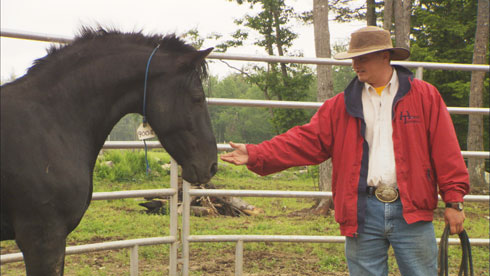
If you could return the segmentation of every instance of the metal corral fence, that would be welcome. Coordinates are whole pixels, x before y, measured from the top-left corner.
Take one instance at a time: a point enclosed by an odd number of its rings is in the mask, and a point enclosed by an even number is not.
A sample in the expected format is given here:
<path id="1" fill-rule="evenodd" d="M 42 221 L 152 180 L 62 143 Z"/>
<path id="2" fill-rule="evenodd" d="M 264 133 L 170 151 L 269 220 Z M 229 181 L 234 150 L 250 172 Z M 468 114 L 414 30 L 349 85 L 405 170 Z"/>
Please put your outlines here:
<path id="1" fill-rule="evenodd" d="M 126 248 L 130 248 L 130 275 L 134 276 L 138 275 L 138 247 L 141 246 L 165 244 L 170 244 L 169 261 L 169 275 L 177 275 L 177 265 L 178 247 L 180 242 L 178 238 L 178 216 L 177 212 L 178 208 L 178 164 L 172 159 L 170 170 L 170 189 L 164 189 L 140 190 L 127 191 L 105 192 L 97 192 L 92 195 L 92 200 L 110 200 L 128 198 L 135 198 L 148 197 L 165 196 L 170 198 L 169 202 L 170 206 L 170 236 L 145 238 L 126 240 L 113 241 L 100 243 L 71 246 L 66 248 L 66 255 L 86 253 L 107 250 L 112 250 Z M 8 254 L 0 255 L 0 264 L 3 264 L 22 261 L 23 257 L 21 253 Z M 118 148 L 118 143 L 113 143 L 108 145 L 103 148 Z M 140 147 L 132 147 L 135 148 L 143 148 L 142 142 Z M 128 148 L 127 145 L 119 148 Z"/>
<path id="2" fill-rule="evenodd" d="M 138 274 L 138 246 L 162 244 L 170 244 L 169 263 L 169 275 L 177 275 L 177 265 L 179 261 L 183 262 L 182 275 L 189 275 L 189 242 L 236 242 L 235 275 L 242 275 L 243 261 L 243 242 L 300 242 L 323 243 L 344 243 L 346 238 L 339 236 L 314 236 L 296 235 L 292 236 L 280 235 L 190 235 L 190 196 L 227 196 L 250 197 L 292 197 L 313 198 L 332 197 L 331 192 L 299 191 L 230 190 L 191 189 L 190 184 L 184 180 L 183 185 L 182 246 L 182 260 L 177 260 L 179 243 L 178 234 L 178 216 L 177 211 L 178 191 L 178 170 L 176 162 L 172 160 L 170 182 L 170 189 L 93 193 L 93 200 L 102 200 L 154 196 L 170 196 L 170 236 L 116 241 L 67 247 L 67 255 L 123 248 L 131 248 L 130 261 L 130 271 L 132 276 Z M 267 56 L 256 56 L 212 53 L 207 58 L 250 61 L 337 65 L 350 65 L 350 61 L 342 61 L 325 58 L 306 58 Z M 208 98 L 208 105 L 224 105 L 262 107 L 303 108 L 317 109 L 323 103 L 311 102 L 294 102 L 226 99 Z M 416 77 L 422 79 L 423 75 L 423 69 L 435 69 L 473 71 L 490 71 L 488 65 L 428 63 L 424 62 L 407 62 L 400 61 L 392 63 L 412 68 L 417 68 Z M 14 38 L 36 40 L 61 43 L 68 43 L 73 39 L 65 37 L 1 29 L 1 36 Z M 451 114 L 475 114 L 490 115 L 490 108 L 447 107 Z M 143 142 L 119 142 L 106 142 L 104 149 L 116 149 L 143 148 Z M 22 253 L 0 255 L 0 264 L 22 261 Z M 490 156 L 489 152 L 475 151 L 462 151 L 463 157 L 480 158 L 488 159 Z M 490 202 L 490 195 L 469 195 L 465 197 L 465 202 Z M 489 239 L 470 239 L 471 243 L 476 246 L 489 246 Z M 161 148 L 160 142 L 146 142 L 149 148 Z M 219 144 L 218 149 L 222 151 L 231 149 L 229 145 Z M 449 244 L 459 244 L 459 239 L 449 239 Z"/>

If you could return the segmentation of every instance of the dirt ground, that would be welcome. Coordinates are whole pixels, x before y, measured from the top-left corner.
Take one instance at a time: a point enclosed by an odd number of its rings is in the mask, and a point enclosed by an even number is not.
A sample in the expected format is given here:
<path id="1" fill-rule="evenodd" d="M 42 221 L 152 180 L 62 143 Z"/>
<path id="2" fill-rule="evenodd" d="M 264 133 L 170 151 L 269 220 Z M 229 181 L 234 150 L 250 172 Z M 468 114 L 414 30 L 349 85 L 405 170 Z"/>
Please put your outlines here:
<path id="1" fill-rule="evenodd" d="M 243 276 L 250 276 L 345 276 L 349 275 L 347 271 L 339 271 L 338 267 L 335 271 L 320 270 L 318 257 L 313 254 L 304 254 L 285 252 L 278 250 L 244 250 L 244 257 Z M 97 275 L 129 275 L 129 258 L 127 249 L 106 251 L 67 256 L 65 263 L 65 275 L 70 276 Z M 191 248 L 190 253 L 190 275 L 228 276 L 235 274 L 235 248 L 224 248 L 211 252 L 197 247 Z M 139 262 L 139 275 L 168 275 L 168 257 L 163 256 L 147 260 L 140 251 Z M 0 276 L 14 276 L 25 275 L 23 262 L 1 265 Z M 19 252 L 15 244 L 0 249 L 0 254 L 5 254 Z M 434 214 L 437 219 L 442 219 L 444 210 L 440 207 Z M 89 243 L 97 243 L 107 241 L 106 239 L 94 238 Z M 471 219 L 476 214 L 468 213 L 467 218 Z M 388 274 L 392 276 L 401 275 L 396 272 Z M 117 236 L 110 239 L 123 239 Z"/>
<path id="2" fill-rule="evenodd" d="M 280 252 L 244 252 L 244 259 L 243 276 L 294 276 L 298 275 L 325 276 L 342 276 L 349 274 L 346 272 L 331 272 L 319 271 L 316 264 L 318 260 L 311 256 L 302 256 L 295 254 L 288 254 Z M 92 275 L 128 275 L 129 271 L 129 258 L 122 262 L 113 256 L 119 250 L 90 253 L 79 255 L 71 255 L 66 257 L 65 270 L 65 276 Z M 219 254 L 209 254 L 209 252 L 196 249 L 191 251 L 190 262 L 190 275 L 199 275 L 222 276 L 234 275 L 235 271 L 235 254 L 234 250 L 220 250 Z M 168 275 L 168 258 L 164 258 L 159 261 L 146 261 L 140 255 L 139 266 L 139 275 Z M 21 261 L 16 263 L 2 265 L 0 274 L 4 276 L 13 276 L 24 275 L 24 265 Z M 7 253 L 6 250 L 2 250 L 2 254 Z M 254 273 L 246 272 L 248 271 L 259 271 Z M 12 253 L 16 250 L 8 250 Z M 84 268 L 87 272 L 83 273 Z"/>

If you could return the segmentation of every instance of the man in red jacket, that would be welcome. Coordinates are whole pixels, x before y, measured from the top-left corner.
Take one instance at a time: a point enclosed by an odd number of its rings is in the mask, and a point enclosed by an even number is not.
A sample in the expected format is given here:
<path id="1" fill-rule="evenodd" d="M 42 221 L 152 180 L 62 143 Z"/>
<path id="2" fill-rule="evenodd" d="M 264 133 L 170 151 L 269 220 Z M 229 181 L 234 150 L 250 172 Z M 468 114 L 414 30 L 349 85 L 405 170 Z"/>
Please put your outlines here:
<path id="1" fill-rule="evenodd" d="M 336 59 L 352 59 L 352 67 L 357 75 L 343 92 L 324 102 L 308 124 L 294 127 L 285 133 L 257 145 L 229 143 L 235 151 L 221 155 L 222 160 L 239 165 L 246 165 L 251 170 L 261 175 L 277 172 L 293 166 L 318 164 L 331 157 L 332 162 L 332 188 L 335 210 L 335 218 L 340 226 L 341 234 L 346 236 L 345 253 L 351 275 L 388 275 L 387 254 L 390 245 L 392 246 L 402 275 L 418 276 L 437 275 L 437 246 L 432 222 L 434 210 L 437 206 L 438 192 L 446 203 L 445 220 L 450 226 L 452 235 L 463 231 L 464 213 L 462 209 L 463 196 L 469 192 L 468 174 L 459 146 L 451 119 L 446 106 L 436 88 L 430 84 L 414 78 L 411 72 L 404 67 L 391 65 L 389 60 L 404 60 L 410 56 L 409 50 L 392 46 L 390 33 L 380 28 L 369 26 L 352 33 L 348 51 L 335 55 Z"/>

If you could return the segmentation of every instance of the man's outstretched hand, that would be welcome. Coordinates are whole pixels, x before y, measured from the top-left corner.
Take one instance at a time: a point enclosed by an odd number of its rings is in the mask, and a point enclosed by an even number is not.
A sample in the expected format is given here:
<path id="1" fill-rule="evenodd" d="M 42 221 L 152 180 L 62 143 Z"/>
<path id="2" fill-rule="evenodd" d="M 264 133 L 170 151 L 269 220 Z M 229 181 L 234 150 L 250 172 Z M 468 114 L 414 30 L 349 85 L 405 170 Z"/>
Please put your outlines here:
<path id="1" fill-rule="evenodd" d="M 235 149 L 234 151 L 227 153 L 223 154 L 220 156 L 221 160 L 237 165 L 244 165 L 248 163 L 248 158 L 249 158 L 247 150 L 245 144 L 238 143 L 236 144 L 232 142 L 229 142 L 230 146 Z"/>

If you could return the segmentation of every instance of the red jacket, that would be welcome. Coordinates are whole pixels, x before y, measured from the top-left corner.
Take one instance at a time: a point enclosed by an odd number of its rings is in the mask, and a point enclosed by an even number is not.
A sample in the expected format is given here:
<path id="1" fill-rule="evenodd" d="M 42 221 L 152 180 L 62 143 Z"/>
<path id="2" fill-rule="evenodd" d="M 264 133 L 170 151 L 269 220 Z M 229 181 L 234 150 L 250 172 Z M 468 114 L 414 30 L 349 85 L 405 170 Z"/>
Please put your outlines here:
<path id="1" fill-rule="evenodd" d="M 403 207 L 403 215 L 408 224 L 420 221 L 431 221 L 438 201 L 437 197 L 438 191 L 445 202 L 463 202 L 463 196 L 469 192 L 469 177 L 456 136 L 453 124 L 445 104 L 436 88 L 428 83 L 414 78 L 410 71 L 400 66 L 395 66 L 399 80 L 399 88 L 394 99 L 392 115 L 393 137 L 397 182 Z M 335 219 L 340 224 L 341 234 L 347 236 L 353 236 L 357 233 L 363 232 L 365 211 L 369 148 L 364 136 L 366 126 L 364 121 L 361 95 L 364 84 L 355 78 L 343 92 L 324 102 L 308 124 L 292 128 L 287 132 L 257 145 L 247 145 L 249 157 L 248 168 L 261 175 L 267 175 L 294 166 L 318 164 L 329 158 L 332 158 L 332 190 L 335 208 Z"/>

